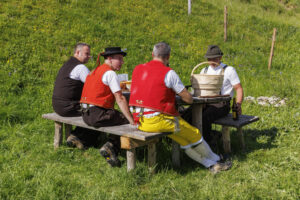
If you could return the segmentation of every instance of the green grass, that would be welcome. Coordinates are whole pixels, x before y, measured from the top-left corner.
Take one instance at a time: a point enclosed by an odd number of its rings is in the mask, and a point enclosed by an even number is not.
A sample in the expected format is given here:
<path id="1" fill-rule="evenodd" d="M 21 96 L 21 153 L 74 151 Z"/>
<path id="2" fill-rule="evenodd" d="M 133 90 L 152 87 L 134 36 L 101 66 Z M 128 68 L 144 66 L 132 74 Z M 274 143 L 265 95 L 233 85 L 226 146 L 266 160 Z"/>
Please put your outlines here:
<path id="1" fill-rule="evenodd" d="M 0 5 L 0 35 L 1 47 L 0 60 L 0 199 L 299 199 L 300 161 L 299 149 L 300 119 L 299 83 L 300 77 L 299 69 L 300 61 L 299 47 L 300 35 L 300 3 L 296 0 L 234 0 L 230 1 L 210 0 L 193 1 L 192 14 L 187 16 L 187 1 L 171 0 L 136 1 L 114 0 L 57 0 L 53 1 L 47 0 L 1 0 Z M 194 66 L 205 60 L 203 56 L 209 44 L 219 44 L 225 54 L 223 61 L 235 67 L 240 77 L 246 96 L 277 96 L 288 99 L 287 106 L 278 108 L 261 106 L 247 102 L 243 104 L 243 113 L 260 116 L 260 121 L 245 127 L 246 151 L 241 153 L 235 130 L 232 131 L 233 166 L 231 170 L 214 176 L 201 166 L 183 155 L 181 169 L 172 169 L 170 144 L 164 140 L 158 147 L 159 152 L 158 157 L 157 174 L 152 175 L 148 172 L 145 159 L 146 149 L 138 150 L 137 169 L 131 173 L 126 172 L 125 152 L 122 152 L 121 160 L 123 164 L 121 168 L 110 168 L 94 147 L 85 151 L 69 148 L 64 144 L 59 150 L 53 151 L 53 123 L 40 118 L 43 113 L 52 112 L 51 99 L 55 77 L 62 64 L 72 53 L 74 45 L 78 42 L 86 42 L 90 44 L 93 58 L 87 65 L 90 69 L 94 68 L 97 56 L 107 46 L 117 45 L 127 49 L 128 55 L 120 73 L 131 73 L 135 65 L 151 60 L 152 45 L 160 41 L 167 41 L 172 47 L 170 64 L 180 76 L 185 84 L 189 83 L 190 73 Z M 271 71 L 267 69 L 273 29 L 277 27 L 277 34 L 273 61 Z M 223 9 L 225 4 L 228 8 L 228 42 L 223 42 Z"/>

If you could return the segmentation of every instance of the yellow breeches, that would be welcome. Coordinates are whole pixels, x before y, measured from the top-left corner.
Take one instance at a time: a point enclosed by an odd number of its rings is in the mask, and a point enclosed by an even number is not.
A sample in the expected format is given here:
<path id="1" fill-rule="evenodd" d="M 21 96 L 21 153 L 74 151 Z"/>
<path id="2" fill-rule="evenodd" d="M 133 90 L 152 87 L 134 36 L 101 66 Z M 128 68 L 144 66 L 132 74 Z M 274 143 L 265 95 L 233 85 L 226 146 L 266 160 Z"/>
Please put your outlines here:
<path id="1" fill-rule="evenodd" d="M 147 118 L 142 116 L 139 121 L 140 121 L 140 125 L 139 125 L 138 129 L 147 132 L 173 132 L 173 134 L 167 136 L 174 140 L 178 143 L 183 147 L 188 145 L 188 146 L 196 143 L 200 143 L 202 140 L 202 136 L 199 130 L 199 129 L 196 128 L 192 126 L 180 117 L 176 117 L 168 115 L 162 114 L 149 118 Z"/>

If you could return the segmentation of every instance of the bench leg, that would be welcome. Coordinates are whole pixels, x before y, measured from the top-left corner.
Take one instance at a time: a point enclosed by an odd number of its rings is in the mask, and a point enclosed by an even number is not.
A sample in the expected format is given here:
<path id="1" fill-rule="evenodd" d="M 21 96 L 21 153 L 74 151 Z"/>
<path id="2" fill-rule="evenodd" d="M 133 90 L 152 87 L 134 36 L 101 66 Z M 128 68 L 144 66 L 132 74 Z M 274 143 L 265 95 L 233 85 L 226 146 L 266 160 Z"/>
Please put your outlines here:
<path id="1" fill-rule="evenodd" d="M 222 136 L 223 144 L 224 152 L 226 153 L 230 153 L 231 151 L 230 136 L 230 131 L 228 126 L 222 126 Z"/>
<path id="2" fill-rule="evenodd" d="M 62 141 L 62 128 L 63 124 L 59 122 L 55 122 L 55 129 L 54 142 L 54 146 L 55 150 L 57 148 L 61 145 Z"/>
<path id="3" fill-rule="evenodd" d="M 66 124 L 64 124 L 65 128 L 65 137 L 66 141 L 67 139 L 71 133 L 72 129 L 72 125 Z"/>
<path id="4" fill-rule="evenodd" d="M 136 151 L 134 147 L 133 149 L 131 149 L 127 150 L 127 170 L 128 172 L 134 169 L 135 169 L 136 165 Z"/>
<path id="5" fill-rule="evenodd" d="M 172 142 L 172 162 L 173 166 L 179 168 L 180 166 L 180 147 L 178 143 L 176 143 L 173 139 Z"/>
<path id="6" fill-rule="evenodd" d="M 148 165 L 150 173 L 154 174 L 155 173 L 156 157 L 156 143 L 150 143 L 152 144 L 148 144 Z"/>
<path id="7" fill-rule="evenodd" d="M 244 135 L 242 131 L 242 128 L 240 127 L 241 128 L 237 128 L 239 140 L 240 140 L 240 144 L 243 151 L 245 148 Z"/>

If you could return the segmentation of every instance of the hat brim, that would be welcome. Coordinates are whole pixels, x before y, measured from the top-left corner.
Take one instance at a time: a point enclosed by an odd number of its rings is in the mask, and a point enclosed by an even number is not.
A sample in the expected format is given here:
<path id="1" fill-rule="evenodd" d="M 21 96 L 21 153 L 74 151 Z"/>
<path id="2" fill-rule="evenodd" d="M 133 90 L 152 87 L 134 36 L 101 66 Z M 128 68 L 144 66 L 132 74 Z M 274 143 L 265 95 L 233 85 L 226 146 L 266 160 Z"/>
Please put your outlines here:
<path id="1" fill-rule="evenodd" d="M 102 56 L 107 56 L 111 55 L 120 54 L 124 56 L 124 58 L 127 54 L 127 53 L 123 51 L 120 51 L 116 52 L 104 52 L 99 54 Z"/>
<path id="2" fill-rule="evenodd" d="M 216 58 L 224 56 L 222 55 L 206 55 L 203 57 L 208 58 Z"/>

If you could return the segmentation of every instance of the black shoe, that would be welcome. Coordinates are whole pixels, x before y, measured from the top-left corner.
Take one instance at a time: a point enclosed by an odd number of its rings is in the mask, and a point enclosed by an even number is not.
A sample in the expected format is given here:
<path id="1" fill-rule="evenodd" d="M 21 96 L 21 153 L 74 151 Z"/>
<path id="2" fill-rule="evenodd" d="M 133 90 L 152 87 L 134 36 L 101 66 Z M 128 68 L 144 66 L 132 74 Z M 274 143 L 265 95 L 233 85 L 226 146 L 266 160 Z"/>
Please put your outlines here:
<path id="1" fill-rule="evenodd" d="M 106 142 L 100 149 L 100 154 L 104 157 L 108 164 L 112 167 L 119 167 L 121 166 L 121 162 L 120 161 L 117 157 L 117 155 L 114 150 L 113 145 L 111 142 Z"/>
<path id="2" fill-rule="evenodd" d="M 70 147 L 77 147 L 79 149 L 84 149 L 84 146 L 82 142 L 79 138 L 74 135 L 70 134 L 68 138 L 67 139 L 67 145 Z"/>
<path id="3" fill-rule="evenodd" d="M 216 174 L 220 172 L 220 171 L 224 171 L 229 170 L 232 166 L 232 165 L 231 161 L 227 161 L 224 163 L 218 162 L 214 165 L 210 167 L 209 168 L 210 172 L 213 172 L 211 173 Z"/>

